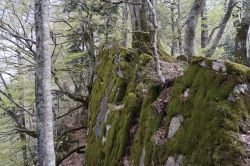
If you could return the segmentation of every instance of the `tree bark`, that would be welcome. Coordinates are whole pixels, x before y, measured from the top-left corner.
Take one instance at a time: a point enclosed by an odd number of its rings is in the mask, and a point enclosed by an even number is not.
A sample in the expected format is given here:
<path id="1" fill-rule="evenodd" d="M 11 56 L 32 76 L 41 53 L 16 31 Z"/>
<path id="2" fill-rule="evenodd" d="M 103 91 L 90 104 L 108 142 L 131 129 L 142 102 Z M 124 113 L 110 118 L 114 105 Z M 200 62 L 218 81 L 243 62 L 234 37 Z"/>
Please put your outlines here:
<path id="1" fill-rule="evenodd" d="M 249 35 L 248 34 L 250 23 L 250 16 L 249 12 L 250 8 L 250 3 L 249 1 L 245 1 L 243 4 L 242 15 L 242 17 L 239 24 L 237 25 L 236 30 L 235 47 L 235 58 L 236 62 L 246 65 L 249 65 L 248 61 L 247 50 L 247 40 Z"/>
<path id="2" fill-rule="evenodd" d="M 178 19 L 175 19 L 176 11 L 175 13 L 176 7 L 175 1 L 174 3 L 173 1 L 170 7 L 171 13 L 171 25 L 172 37 L 171 41 L 172 39 L 171 44 L 171 56 L 175 56 L 177 52 L 177 36 L 176 38 L 177 34 L 176 32 L 177 24 L 176 25 L 177 21 L 176 20 Z"/>
<path id="3" fill-rule="evenodd" d="M 196 30 L 199 16 L 205 4 L 205 0 L 195 0 L 191 9 L 188 15 L 188 17 L 186 21 L 185 35 L 184 38 L 184 51 L 186 57 L 190 60 L 193 55 L 196 54 L 195 42 Z"/>
<path id="4" fill-rule="evenodd" d="M 232 14 L 235 3 L 235 0 L 230 0 L 228 4 L 227 10 L 221 22 L 220 27 L 215 38 L 212 43 L 210 48 L 207 51 L 206 49 L 205 55 L 209 57 L 211 57 L 214 53 L 219 43 L 220 39 L 221 39 L 227 24 Z"/>
<path id="5" fill-rule="evenodd" d="M 208 35 L 208 26 L 207 22 L 208 20 L 207 11 L 207 7 L 206 0 L 205 1 L 205 5 L 201 13 L 201 20 L 202 18 L 201 27 L 201 48 L 204 49 L 206 48 L 209 36 Z"/>
<path id="6" fill-rule="evenodd" d="M 123 17 L 122 15 L 123 19 L 123 29 L 124 27 L 122 34 L 123 32 L 123 39 L 122 44 L 126 49 L 128 46 L 128 17 L 129 15 L 128 6 L 127 4 L 123 4 Z"/>
<path id="7" fill-rule="evenodd" d="M 92 16 L 92 7 L 90 7 L 88 13 L 87 17 L 84 17 L 82 11 L 82 6 L 84 6 L 86 5 L 84 0 L 78 0 L 78 11 L 80 26 L 82 37 L 82 45 L 84 46 L 83 51 L 85 47 L 88 54 L 87 71 L 87 81 L 88 95 L 90 94 L 92 87 L 93 80 L 94 76 L 96 59 L 95 52 L 94 35 L 94 31 L 90 22 L 91 22 Z M 108 34 L 105 33 L 106 37 L 106 42 L 108 39 Z M 91 3 L 93 3 L 92 1 Z M 108 24 L 107 26 L 109 26 Z"/>
<path id="8" fill-rule="evenodd" d="M 21 104 L 24 108 L 24 102 L 23 104 L 24 98 L 24 92 L 23 79 L 24 79 L 22 75 L 23 74 L 22 69 L 22 59 L 19 52 L 17 52 L 18 56 L 17 58 L 18 64 L 18 74 L 20 75 L 21 93 L 22 93 L 19 99 L 20 101 L 20 106 Z M 20 132 L 20 139 L 24 145 L 22 145 L 23 162 L 23 165 L 26 166 L 28 165 L 28 161 L 27 148 L 26 142 L 27 142 L 26 134 L 22 132 Z M 24 131 L 26 127 L 25 120 L 25 113 L 21 108 L 19 111 L 19 125 L 20 123 L 22 128 Z"/>
<path id="9" fill-rule="evenodd" d="M 157 40 L 158 26 L 156 16 L 156 12 L 154 8 L 154 2 L 149 0 L 147 0 L 147 3 L 149 7 L 150 14 L 149 19 L 151 23 L 151 28 L 150 26 L 151 32 L 151 40 L 152 56 L 153 54 L 155 64 L 155 68 L 157 75 L 159 79 L 162 83 L 165 83 L 165 79 L 163 75 L 162 74 L 159 61 L 159 57 L 157 45 Z"/>
<path id="10" fill-rule="evenodd" d="M 180 0 L 177 0 L 177 14 L 178 16 L 176 21 L 178 36 L 178 41 L 179 51 L 179 55 L 183 55 L 184 54 L 183 47 L 183 42 L 182 38 L 183 34 L 182 36 L 183 31 L 182 33 L 181 20 L 181 13 Z"/>
<path id="11" fill-rule="evenodd" d="M 37 120 L 38 142 L 38 166 L 55 166 L 55 157 L 53 137 L 53 121 L 52 102 L 51 87 L 50 83 L 51 79 L 51 57 L 49 49 L 49 41 L 50 37 L 49 24 L 49 0 L 35 0 L 35 16 L 36 38 L 36 77 L 35 84 L 36 102 Z"/>
<path id="12" fill-rule="evenodd" d="M 150 29 L 152 22 L 150 22 L 150 8 L 147 2 L 147 0 L 130 0 L 129 7 L 131 20 L 132 28 L 132 48 L 136 49 L 140 52 L 151 53 L 151 36 L 153 32 Z M 157 46 L 160 50 L 161 48 L 161 46 L 158 34 L 157 35 Z M 150 0 L 150 1 L 153 6 L 157 3 L 156 2 L 155 0 Z"/>
<path id="13" fill-rule="evenodd" d="M 138 49 L 140 51 L 148 50 L 150 47 L 150 37 L 149 30 L 145 5 L 145 0 L 137 0 L 135 1 L 142 4 L 140 5 L 129 5 L 131 19 L 132 29 L 132 48 Z"/>

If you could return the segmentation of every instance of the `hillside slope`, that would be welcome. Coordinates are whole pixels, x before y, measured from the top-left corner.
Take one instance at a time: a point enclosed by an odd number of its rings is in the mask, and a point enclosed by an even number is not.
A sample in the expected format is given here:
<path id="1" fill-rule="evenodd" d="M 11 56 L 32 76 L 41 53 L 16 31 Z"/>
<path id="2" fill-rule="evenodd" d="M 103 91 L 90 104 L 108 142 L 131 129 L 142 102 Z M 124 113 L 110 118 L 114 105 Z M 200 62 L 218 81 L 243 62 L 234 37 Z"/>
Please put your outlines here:
<path id="1" fill-rule="evenodd" d="M 171 82 L 167 85 L 163 86 L 156 80 L 152 67 L 152 58 L 148 55 L 144 54 L 138 55 L 135 52 L 116 47 L 103 50 L 100 54 L 100 63 L 97 68 L 96 76 L 90 100 L 89 129 L 87 139 L 86 159 L 89 166 L 93 166 L 144 165 L 148 166 L 153 165 L 177 166 L 182 165 L 203 166 L 218 165 L 229 166 L 246 165 L 248 158 L 248 143 L 250 131 L 248 118 L 250 107 L 248 86 L 249 88 L 250 69 L 241 65 L 227 62 L 222 62 L 200 57 L 195 58 L 191 65 L 186 69 L 186 64 L 181 62 L 161 62 L 165 76 Z"/>

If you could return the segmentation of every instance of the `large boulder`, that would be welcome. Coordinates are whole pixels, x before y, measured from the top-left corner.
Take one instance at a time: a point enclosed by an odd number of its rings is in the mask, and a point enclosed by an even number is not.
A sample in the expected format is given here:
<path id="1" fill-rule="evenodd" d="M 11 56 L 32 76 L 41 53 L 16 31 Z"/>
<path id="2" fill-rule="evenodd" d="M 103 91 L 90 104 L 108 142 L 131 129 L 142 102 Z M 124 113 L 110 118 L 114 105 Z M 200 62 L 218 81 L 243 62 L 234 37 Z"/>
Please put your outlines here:
<path id="1" fill-rule="evenodd" d="M 170 78 L 172 73 L 175 77 L 180 76 L 169 86 L 165 86 L 158 82 L 153 67 L 152 57 L 145 54 L 138 54 L 132 50 L 128 50 L 117 47 L 106 49 L 101 52 L 99 57 L 100 62 L 97 67 L 95 79 L 90 99 L 89 114 L 89 127 L 87 139 L 86 158 L 88 166 L 148 165 L 146 166 L 157 165 L 185 165 L 204 166 L 217 165 L 230 166 L 245 165 L 247 161 L 248 134 L 250 133 L 248 117 L 250 108 L 249 95 L 249 91 L 250 69 L 241 65 L 199 57 L 195 58 L 192 64 L 182 73 L 182 69 L 186 68 L 185 64 L 175 66 L 176 62 L 165 62 L 163 68 L 166 78 Z M 175 68 L 178 72 L 171 70 Z"/>

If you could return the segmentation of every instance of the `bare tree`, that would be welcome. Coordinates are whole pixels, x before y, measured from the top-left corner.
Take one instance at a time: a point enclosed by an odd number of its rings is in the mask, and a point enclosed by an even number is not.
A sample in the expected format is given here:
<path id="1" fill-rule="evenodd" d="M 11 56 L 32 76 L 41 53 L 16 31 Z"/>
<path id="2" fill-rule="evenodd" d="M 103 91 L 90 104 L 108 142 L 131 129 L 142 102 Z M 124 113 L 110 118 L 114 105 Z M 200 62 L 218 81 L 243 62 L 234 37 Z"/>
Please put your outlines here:
<path id="1" fill-rule="evenodd" d="M 195 50 L 195 39 L 196 29 L 198 21 L 199 16 L 205 4 L 205 0 L 195 0 L 190 11 L 188 15 L 188 17 L 186 21 L 185 33 L 184 40 L 184 52 L 185 54 L 188 58 L 189 59 L 194 55 L 196 51 Z"/>
<path id="2" fill-rule="evenodd" d="M 250 8 L 250 1 L 246 0 L 247 1 L 243 1 L 242 10 L 242 15 L 241 13 L 242 18 L 239 18 L 239 19 L 236 24 L 236 30 L 235 47 L 235 58 L 236 62 L 247 65 L 250 63 L 248 63 L 247 52 L 247 42 L 248 34 L 250 23 L 250 16 L 249 12 Z"/>
<path id="3" fill-rule="evenodd" d="M 49 29 L 49 0 L 35 0 L 35 16 L 36 38 L 36 79 L 35 81 L 36 87 L 35 91 L 36 95 L 36 102 L 37 120 L 38 142 L 38 166 L 55 166 L 55 157 L 53 137 L 53 118 L 52 105 L 51 84 L 50 86 L 51 80 L 51 57 L 49 49 L 50 32 Z"/>
<path id="4" fill-rule="evenodd" d="M 150 42 L 150 37 L 149 33 L 147 17 L 145 5 L 145 0 L 136 0 L 137 3 L 140 3 L 140 5 L 136 5 L 132 4 L 129 5 L 130 13 L 132 28 L 133 33 L 132 34 L 132 47 L 135 48 L 136 48 L 141 51 L 144 51 L 150 48 L 151 43 Z"/>
<path id="5" fill-rule="evenodd" d="M 202 8 L 201 17 L 201 21 L 202 19 L 201 26 L 201 48 L 204 49 L 206 48 L 208 40 L 209 35 L 208 32 L 208 27 L 207 20 L 208 22 L 207 9 L 207 4 L 206 0 L 205 0 L 205 4 L 203 10 Z"/>
<path id="6" fill-rule="evenodd" d="M 127 4 L 123 4 L 123 8 L 121 9 L 123 9 L 123 13 L 122 17 L 123 21 L 122 23 L 123 27 L 124 28 L 122 34 L 123 32 L 123 40 L 122 44 L 126 49 L 128 46 L 128 19 L 129 15 L 128 6 Z"/>
<path id="7" fill-rule="evenodd" d="M 151 53 L 151 36 L 153 32 L 150 29 L 152 22 L 150 22 L 150 13 L 152 13 L 152 12 L 147 2 L 147 0 L 136 0 L 132 1 L 130 0 L 129 3 L 129 7 L 131 20 L 132 28 L 132 48 L 134 48 L 142 52 Z M 157 47 L 160 48 L 161 48 L 160 40 L 157 40 Z M 150 1 L 153 5 L 154 6 L 156 2 L 155 0 L 152 0 Z M 159 36 L 157 33 L 157 38 L 159 38 Z"/>
<path id="8" fill-rule="evenodd" d="M 221 39 L 227 24 L 232 14 L 233 10 L 233 9 L 235 5 L 236 0 L 230 0 L 228 3 L 228 8 L 227 6 L 226 12 L 219 26 L 219 29 L 212 43 L 210 48 L 205 51 L 205 55 L 209 57 L 211 57 L 214 53 Z M 211 39 L 208 40 L 211 41 Z"/>
<path id="9" fill-rule="evenodd" d="M 162 74 L 159 61 L 159 58 L 157 44 L 158 25 L 157 23 L 156 12 L 153 5 L 155 4 L 154 0 L 147 0 L 147 3 L 149 7 L 150 13 L 149 19 L 151 23 L 150 30 L 151 28 L 151 42 L 152 54 L 154 58 L 155 68 L 158 77 L 161 81 L 161 82 L 165 83 L 165 79 L 163 75 Z"/>
<path id="10" fill-rule="evenodd" d="M 176 20 L 176 14 L 177 16 L 178 17 L 178 13 L 176 13 L 177 3 L 176 4 L 175 0 L 173 2 L 169 2 L 163 1 L 166 3 L 170 3 L 170 8 L 169 6 L 171 13 L 171 29 L 172 33 L 171 46 L 171 55 L 174 56 L 176 55 L 177 51 L 178 42 L 177 39 L 177 30 L 178 26 L 177 23 L 179 23 L 178 20 L 178 18 Z"/>

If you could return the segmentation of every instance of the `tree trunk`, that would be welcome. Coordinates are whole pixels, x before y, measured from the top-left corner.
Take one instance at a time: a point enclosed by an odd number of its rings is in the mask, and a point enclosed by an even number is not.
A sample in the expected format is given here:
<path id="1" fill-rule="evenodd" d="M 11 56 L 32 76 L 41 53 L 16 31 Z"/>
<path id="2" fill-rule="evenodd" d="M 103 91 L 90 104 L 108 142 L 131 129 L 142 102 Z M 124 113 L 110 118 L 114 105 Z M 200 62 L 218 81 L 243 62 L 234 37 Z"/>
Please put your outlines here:
<path id="1" fill-rule="evenodd" d="M 129 6 L 131 19 L 132 29 L 132 48 L 138 49 L 138 50 L 143 52 L 144 51 L 149 49 L 151 44 L 149 30 L 145 5 L 145 0 L 135 0 L 136 2 L 141 3 L 141 5 L 137 5 L 131 4 Z"/>
<path id="2" fill-rule="evenodd" d="M 49 29 L 49 0 L 35 0 L 35 16 L 36 38 L 36 78 L 35 82 L 36 90 L 35 88 L 36 98 L 37 124 L 38 138 L 38 166 L 55 166 L 55 157 L 53 137 L 53 121 L 52 102 L 51 87 L 50 83 L 51 79 L 51 57 L 49 49 L 50 32 Z"/>
<path id="3" fill-rule="evenodd" d="M 183 49 L 183 45 L 182 34 L 181 19 L 181 13 L 180 0 L 177 0 L 177 13 L 178 17 L 176 21 L 178 36 L 178 41 L 179 51 L 179 55 L 183 55 L 184 54 Z"/>
<path id="4" fill-rule="evenodd" d="M 92 87 L 93 80 L 95 67 L 95 52 L 94 37 L 92 25 L 90 25 L 90 22 L 92 18 L 92 13 L 91 8 L 88 14 L 87 18 L 88 19 L 84 21 L 85 18 L 84 18 L 82 11 L 82 6 L 86 5 L 84 1 L 82 0 L 78 0 L 78 2 L 80 5 L 78 7 L 78 12 L 80 24 L 81 31 L 82 37 L 82 45 L 87 48 L 86 49 L 88 54 L 88 59 L 87 68 L 88 66 L 87 72 L 88 70 L 87 77 L 87 83 L 88 93 L 90 94 Z M 106 37 L 106 40 L 108 40 L 108 34 Z M 84 48 L 83 49 L 84 51 Z"/>
<path id="5" fill-rule="evenodd" d="M 235 59 L 237 63 L 242 63 L 240 64 L 248 65 L 247 52 L 247 40 L 249 27 L 249 23 L 243 22 L 236 28 L 237 33 L 236 31 L 235 46 Z"/>
<path id="6" fill-rule="evenodd" d="M 165 83 L 165 79 L 163 75 L 162 74 L 160 66 L 158 50 L 157 44 L 157 40 L 158 26 L 156 16 L 156 12 L 154 8 L 154 2 L 147 0 L 147 3 L 149 7 L 149 11 L 150 17 L 149 15 L 149 20 L 151 23 L 149 29 L 150 27 L 151 35 L 151 42 L 152 54 L 154 58 L 155 65 L 155 69 L 158 77 L 161 82 L 164 83 Z"/>
<path id="7" fill-rule="evenodd" d="M 85 33 L 85 40 L 86 38 L 85 44 L 87 49 L 88 55 L 88 70 L 87 81 L 88 95 L 91 93 L 92 86 L 94 78 L 95 69 L 96 61 L 95 50 L 94 37 L 94 33 L 93 29 L 91 25 L 87 25 L 86 27 L 87 31 Z"/>
<path id="8" fill-rule="evenodd" d="M 174 2 L 171 3 L 174 3 L 174 4 L 171 4 L 170 11 L 171 9 L 171 25 L 172 37 L 171 41 L 172 39 L 171 44 L 171 55 L 174 56 L 176 55 L 177 51 L 177 39 L 176 35 L 177 37 L 176 28 L 177 24 L 175 23 L 177 22 L 175 18 L 176 13 L 175 12 L 176 8 L 175 4 Z"/>
<path id="9" fill-rule="evenodd" d="M 211 45 L 211 46 L 207 51 L 206 49 L 205 55 L 209 57 L 211 57 L 214 53 L 219 43 L 220 39 L 221 39 L 227 24 L 230 18 L 235 4 L 235 0 L 230 0 L 228 4 L 227 10 L 221 22 L 219 30 L 217 33 L 217 34 Z"/>
<path id="10" fill-rule="evenodd" d="M 122 15 L 123 19 L 123 29 L 124 27 L 123 32 L 123 39 L 122 44 L 126 49 L 128 46 L 128 14 L 129 16 L 128 6 L 129 5 L 125 4 L 123 6 L 123 17 Z"/>
<path id="11" fill-rule="evenodd" d="M 22 65 L 23 65 L 21 56 L 19 51 L 17 51 L 17 59 L 18 65 L 17 70 L 18 68 L 18 74 L 20 77 L 21 90 L 20 90 L 22 94 L 21 94 L 19 99 L 19 103 L 23 108 L 24 106 L 24 89 L 25 91 L 23 77 Z M 23 162 L 23 166 L 27 166 L 28 164 L 28 160 L 27 147 L 26 143 L 27 141 L 26 134 L 21 132 L 20 132 L 19 137 L 20 135 L 20 140 L 25 144 L 23 144 L 21 150 L 22 148 Z M 21 109 L 17 112 L 19 112 L 19 116 L 18 118 L 20 126 L 24 131 L 26 127 L 25 120 L 25 114 L 24 110 Z"/>
<path id="12" fill-rule="evenodd" d="M 249 1 L 245 1 L 243 2 L 242 13 L 242 17 L 240 21 L 240 22 L 236 28 L 235 48 L 235 58 L 236 62 L 247 65 L 249 65 L 248 61 L 247 50 L 247 40 L 249 35 L 248 34 L 250 23 L 250 16 L 249 12 L 250 8 L 250 3 Z"/>
<path id="13" fill-rule="evenodd" d="M 205 4 L 205 0 L 195 0 L 191 9 L 188 15 L 188 17 L 186 21 L 185 35 L 184 38 L 184 52 L 186 57 L 190 60 L 193 55 L 196 54 L 195 42 L 196 30 L 197 25 L 199 16 Z"/>
<path id="14" fill-rule="evenodd" d="M 207 11 L 207 7 L 206 0 L 205 1 L 205 5 L 201 13 L 201 20 L 202 18 L 201 27 L 201 48 L 204 49 L 205 49 L 206 45 L 207 47 L 208 37 L 209 39 L 208 32 L 208 26 L 207 22 L 208 20 Z"/>
<path id="15" fill-rule="evenodd" d="M 136 49 L 140 52 L 151 53 L 151 37 L 153 32 L 150 29 L 151 24 L 152 24 L 150 21 L 150 9 L 148 5 L 147 0 L 132 0 L 133 4 L 130 4 L 129 7 L 131 20 L 132 28 L 132 48 Z M 157 47 L 160 49 L 157 51 L 161 51 L 161 46 L 158 34 L 157 35 Z M 154 6 L 156 2 L 154 1 L 156 0 L 150 0 L 151 4 Z"/>
<path id="16" fill-rule="evenodd" d="M 20 139 L 24 145 L 22 145 L 22 146 L 21 150 L 22 148 L 23 161 L 23 165 L 26 166 L 28 165 L 28 159 L 27 148 L 26 141 L 27 143 L 26 133 L 22 133 L 21 131 L 20 135 Z M 25 114 L 23 110 L 19 110 L 19 122 L 22 126 L 23 131 L 24 130 L 26 129 L 25 118 Z M 22 93 L 21 100 L 20 100 L 22 103 L 23 99 L 23 95 L 24 89 L 23 87 L 21 91 Z M 21 84 L 23 85 L 23 80 Z M 20 59 L 19 56 L 18 59 Z M 24 105 L 22 104 L 21 104 L 22 106 Z M 23 79 L 22 77 L 21 79 Z"/>
<path id="17" fill-rule="evenodd" d="M 78 6 L 78 12 L 80 24 L 80 26 L 82 37 L 82 42 L 84 46 L 83 50 L 86 48 L 88 54 L 87 71 L 88 71 L 87 76 L 87 85 L 89 95 L 92 87 L 95 67 L 95 50 L 93 30 L 92 25 L 90 25 L 90 22 L 92 18 L 92 12 L 91 7 L 88 13 L 87 17 L 84 17 L 82 11 L 82 6 L 86 5 L 86 2 L 82 0 L 78 0 L 79 5 Z M 107 41 L 108 39 L 108 30 L 105 34 L 107 35 L 106 38 Z"/>
<path id="18" fill-rule="evenodd" d="M 28 164 L 28 158 L 27 149 L 27 145 L 23 145 L 21 149 L 22 149 L 23 161 L 23 166 L 27 166 Z M 26 138 L 26 134 L 22 133 L 20 133 L 20 138 L 23 143 L 26 144 L 27 140 Z"/>

